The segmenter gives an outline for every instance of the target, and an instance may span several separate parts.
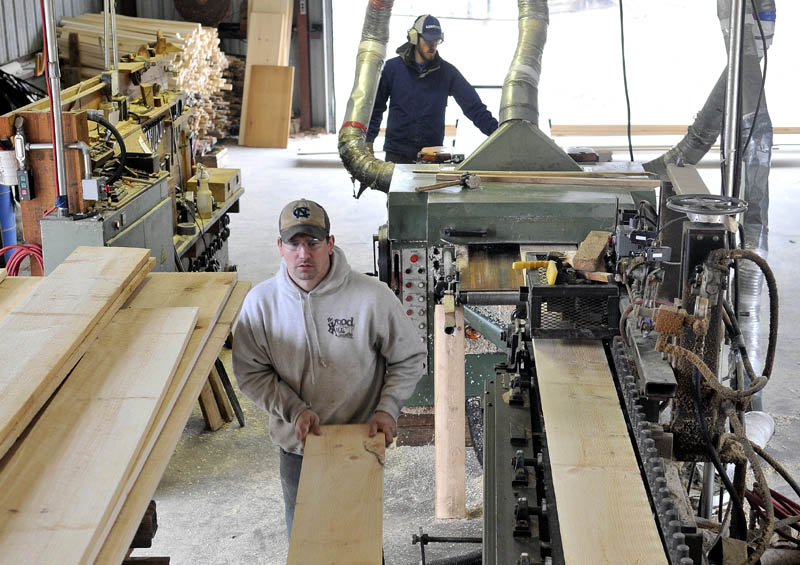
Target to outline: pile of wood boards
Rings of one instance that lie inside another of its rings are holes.
[[[0,283],[0,351],[3,360],[0,378],[0,550],[5,563],[121,563],[193,407],[236,318],[250,284],[238,282],[234,273],[149,273],[154,263],[146,249],[93,247],[80,247],[46,278],[5,277]]]
[[[249,0],[247,30],[247,52],[241,116],[239,128],[239,144],[254,147],[287,147],[290,129],[292,98],[294,79],[294,68],[287,66],[291,39],[293,0]]]
[[[124,60],[147,60],[164,57],[170,58],[173,75],[169,82],[169,87],[185,91],[189,96],[189,105],[194,107],[194,112],[190,120],[190,126],[198,144],[197,150],[201,154],[210,149],[216,142],[218,138],[227,136],[228,112],[228,103],[223,96],[224,91],[231,90],[231,84],[222,76],[229,63],[225,55],[220,49],[218,33],[215,28],[203,27],[198,23],[116,16],[117,40],[120,58]],[[85,75],[91,76],[103,71],[104,59],[103,55],[104,27],[103,14],[85,14],[78,17],[62,18],[61,26],[57,28],[59,36],[59,51],[63,54],[69,53],[71,33],[77,36],[78,61]]]
[[[234,56],[228,56],[229,65],[224,75],[226,79],[230,82],[232,86],[231,90],[227,91],[224,96],[228,104],[230,120],[228,131],[230,137],[238,137],[240,129],[240,117],[242,113],[242,107],[244,86],[246,65],[246,61],[244,57]]]

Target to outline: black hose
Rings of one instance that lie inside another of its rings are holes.
[[[800,497],[800,486],[783,466],[779,464],[776,460],[763,449],[755,443],[751,443],[753,449],[757,455],[763,459],[781,476],[794,491],[797,496]]]
[[[741,524],[747,524],[747,521],[742,502],[730,480],[715,448],[706,426],[705,417],[702,405],[700,379],[699,371],[696,368],[693,373],[695,413],[697,418],[701,433],[707,445],[711,461],[730,495]],[[713,492],[708,494],[713,497]]]
[[[770,303],[770,322],[767,352],[764,364],[763,376],[768,379],[772,372],[776,351],[778,332],[779,306],[777,284],[773,273],[766,260],[751,250],[735,249],[733,250],[720,250],[713,252],[712,261],[717,263],[720,256],[724,256],[731,260],[745,259],[753,262],[757,265],[764,275],[767,284]],[[723,266],[727,270],[727,264]]]
[[[107,185],[111,185],[122,177],[127,161],[127,155],[124,140],[119,131],[108,121],[97,112],[87,112],[87,116],[88,120],[96,122],[104,127],[116,138],[120,153],[117,167],[108,181]]]
[[[751,384],[758,378],[747,353],[743,340],[741,331],[732,305],[726,300],[723,301],[724,314],[723,319],[731,339],[732,347],[736,347],[740,353],[743,365]]]

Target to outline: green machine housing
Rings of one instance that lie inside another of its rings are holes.
[[[421,380],[408,405],[433,405],[432,357],[433,353],[433,312],[437,287],[459,278],[478,261],[489,261],[483,267],[492,270],[492,282],[509,282],[505,269],[511,272],[511,261],[520,259],[520,246],[534,246],[544,249],[576,248],[593,229],[614,232],[620,218],[635,214],[641,200],[656,205],[656,189],[610,185],[596,186],[554,184],[529,184],[518,182],[482,182],[479,189],[463,189],[457,186],[430,192],[416,192],[415,187],[435,184],[439,165],[396,165],[388,198],[388,220],[376,236],[376,267],[379,277],[391,287],[403,304],[421,340],[428,344],[427,375]],[[505,353],[481,353],[466,355],[466,396],[482,395],[484,380],[494,375],[494,364],[505,360]],[[503,350],[506,344],[500,338],[504,326],[484,316],[476,309],[465,306],[465,322]]]

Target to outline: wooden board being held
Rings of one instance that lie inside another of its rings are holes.
[[[384,436],[381,432],[372,438],[368,437],[369,425],[346,425],[342,426],[322,426],[322,436],[310,434],[306,440],[287,565],[304,565],[312,563],[320,565],[379,565],[381,561],[383,504],[383,470],[385,458]]]

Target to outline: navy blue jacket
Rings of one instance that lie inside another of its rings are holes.
[[[442,145],[444,137],[445,110],[449,96],[453,96],[465,115],[485,134],[489,135],[497,129],[498,123],[482,102],[476,91],[453,65],[441,59],[438,52],[433,62],[421,70],[414,59],[414,46],[408,43],[398,49],[399,56],[389,60],[383,69],[366,138],[368,142],[373,142],[379,132],[382,117],[389,99],[389,111],[384,150],[398,153],[413,160],[423,147]]]

